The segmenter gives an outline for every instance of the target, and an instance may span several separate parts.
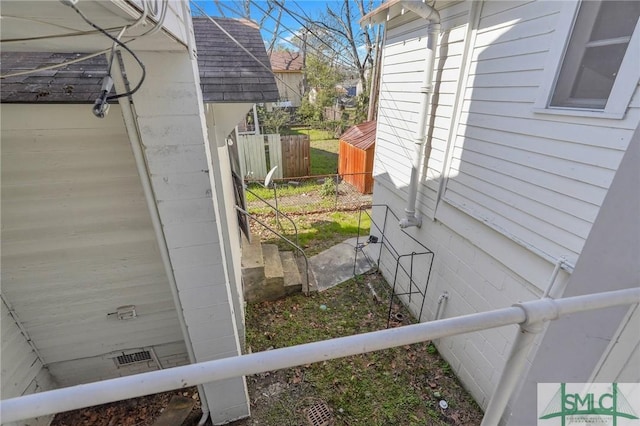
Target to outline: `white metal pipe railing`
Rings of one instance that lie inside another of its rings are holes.
[[[640,288],[628,289],[556,300],[550,299],[532,301],[501,309],[367,333],[206,362],[54,390],[0,401],[0,411],[3,422],[10,422],[176,389],[219,380],[286,368],[359,354],[461,334],[515,324],[529,326],[567,314],[609,307],[640,303]],[[492,416],[499,418],[503,411],[495,411]],[[509,371],[503,371],[503,376],[509,375]]]

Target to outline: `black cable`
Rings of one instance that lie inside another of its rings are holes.
[[[142,74],[138,84],[131,90],[125,93],[106,96],[105,101],[118,99],[124,97],[130,96],[137,92],[144,82],[146,75],[146,70],[144,64],[132,50],[117,38],[110,34],[104,29],[95,24],[90,20],[79,10],[75,4],[69,4],[76,12],[76,13],[82,17],[85,22],[120,46],[130,54],[136,61],[141,68]],[[110,77],[114,54],[112,53],[108,71],[108,76]]]

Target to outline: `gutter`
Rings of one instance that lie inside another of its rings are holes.
[[[416,204],[418,185],[419,170],[426,140],[426,132],[427,120],[431,113],[431,101],[433,90],[432,78],[435,61],[435,53],[437,45],[437,40],[440,30],[440,16],[437,10],[419,0],[405,0],[400,2],[403,7],[410,10],[429,22],[424,75],[422,84],[419,91],[422,95],[419,111],[419,118],[414,138],[414,150],[408,194],[407,206],[405,210],[406,217],[399,221],[400,228],[414,227],[420,227],[422,223],[422,218],[416,215]]]

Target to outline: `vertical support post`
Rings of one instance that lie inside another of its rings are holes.
[[[493,426],[498,425],[508,403],[510,397],[513,393],[522,376],[525,369],[527,357],[534,342],[536,337],[544,329],[544,321],[540,321],[530,324],[525,323],[520,326],[519,332],[514,342],[508,359],[505,365],[495,391],[486,410],[481,426]]]
[[[339,209],[338,208],[338,197],[339,193],[338,192],[339,178],[339,174],[336,174],[335,177],[335,210]]]

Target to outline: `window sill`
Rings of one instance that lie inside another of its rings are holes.
[[[589,110],[574,108],[555,108],[557,107],[546,108],[534,107],[533,112],[537,114],[542,114],[557,115],[568,116],[585,117],[607,119],[612,119],[619,120],[624,119],[625,113],[612,112]]]

